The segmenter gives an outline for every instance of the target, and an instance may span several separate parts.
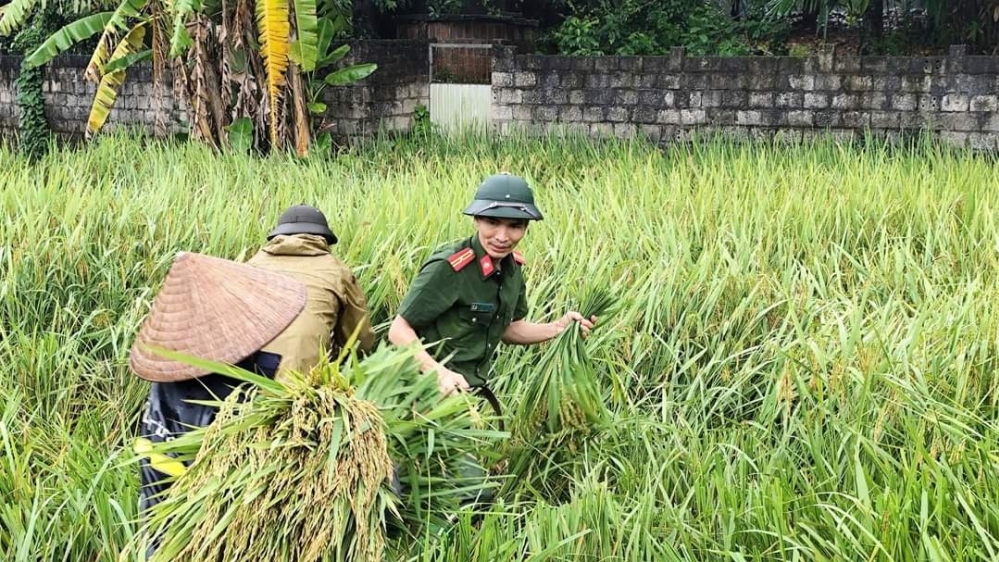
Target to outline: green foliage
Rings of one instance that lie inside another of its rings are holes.
[[[35,49],[27,51],[26,63],[32,66],[38,66],[46,63],[60,53],[69,50],[76,44],[102,32],[113,16],[113,12],[103,12],[83,17],[51,34],[44,42]]]
[[[740,23],[733,20],[713,3],[688,0],[665,0],[661,1],[637,0],[586,0],[570,4],[570,14],[559,27],[552,32],[551,39],[560,53],[574,55],[659,55],[667,53],[673,46],[684,46],[694,55],[745,55],[761,50],[758,45],[768,45],[781,32],[782,26],[762,22],[758,17]]]
[[[425,105],[419,104],[414,109],[410,131],[414,136],[425,136],[433,133],[434,129],[433,123],[431,122],[429,110]]]
[[[22,59],[20,70],[14,84],[16,91],[16,102],[19,110],[18,143],[19,148],[29,159],[36,160],[46,153],[50,142],[51,132],[45,113],[45,102],[43,90],[43,68],[30,65],[28,59]],[[13,47],[16,51],[26,55],[34,50],[44,42],[49,30],[47,23],[53,15],[50,9],[36,13],[29,24],[18,33],[13,43]]]
[[[251,151],[253,143],[253,127],[252,120],[247,117],[242,117],[235,120],[226,128],[229,145],[229,149],[236,153],[245,154]]]
[[[330,41],[341,34],[336,28],[349,28],[351,3],[344,0],[296,0],[290,3],[271,0],[231,3],[179,0],[172,2],[141,0],[121,0],[111,3],[115,10],[92,14],[75,9],[68,13],[76,17],[35,48],[27,60],[33,66],[44,64],[59,53],[98,36],[85,77],[99,85],[86,130],[88,137],[98,133],[106,122],[129,67],[151,59],[154,81],[163,88],[167,67],[179,58],[184,64],[173,66],[173,80],[186,85],[175,90],[187,92],[191,135],[220,148],[225,148],[233,122],[247,117],[253,126],[236,125],[239,140],[248,132],[253,136],[253,147],[279,149],[292,146],[301,157],[307,155],[314,128],[314,116],[327,108],[317,97],[324,85],[343,85],[364,78],[377,68],[372,64],[361,64],[339,69],[323,81],[317,80],[319,71],[328,68],[346,54],[346,49],[330,50]],[[91,0],[90,6],[104,6],[105,0]],[[223,77],[223,82],[212,81],[211,77]],[[303,87],[300,70],[308,84]],[[26,7],[34,0],[22,0]],[[288,73],[289,62],[296,68]],[[267,92],[262,100],[258,92]]]
[[[313,130],[318,131],[314,143],[315,153],[328,156],[332,149],[332,136],[326,129],[325,116],[328,106],[323,100],[323,92],[329,87],[341,87],[366,78],[377,70],[377,63],[361,63],[334,69],[349,53],[351,48],[349,44],[344,44],[334,47],[334,41],[345,40],[350,31],[351,21],[342,14],[335,17],[323,17],[318,21],[317,42],[317,61],[313,69],[304,75],[305,83],[306,106],[310,116]]]
[[[999,3],[995,0],[900,0],[883,2],[883,18],[889,17],[888,9],[894,7],[901,17],[886,23],[884,30],[869,37],[865,36],[861,48],[861,54],[876,55],[911,55],[924,52],[928,49],[940,49],[952,44],[969,44],[978,53],[995,54],[999,48]],[[846,28],[861,29],[871,6],[878,6],[870,0],[766,0],[766,12],[770,21],[788,21],[793,17],[800,16],[805,28],[813,25],[817,34],[832,39],[838,31],[834,16],[839,16]]]

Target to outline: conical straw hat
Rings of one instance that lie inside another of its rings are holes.
[[[306,305],[306,286],[291,277],[246,264],[200,254],[180,252],[175,259],[130,352],[130,367],[138,377],[155,382],[171,382],[191,379],[207,374],[204,370],[161,357],[144,346],[156,346],[205,359],[234,364],[256,352],[288,326]]]

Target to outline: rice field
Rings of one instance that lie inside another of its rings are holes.
[[[529,179],[546,220],[532,225],[523,242],[532,320],[551,320],[595,290],[614,286],[618,308],[585,342],[607,411],[585,436],[539,443],[521,437],[503,445],[515,474],[481,522],[464,512],[434,535],[386,549],[387,560],[483,560],[968,561],[999,559],[999,175],[995,160],[922,142],[906,147],[832,143],[738,145],[719,141],[662,150],[636,142],[604,142],[555,137],[379,139],[328,161],[215,155],[196,143],[153,143],[113,134],[83,150],[65,149],[34,165],[0,148],[0,558],[11,562],[116,560],[137,531],[137,472],[129,453],[147,386],[127,371],[128,348],[174,255],[182,249],[241,260],[252,255],[285,206],[305,202],[324,208],[341,240],[334,252],[356,271],[382,336],[419,265],[441,243],[472,234],[471,220],[459,214],[481,179],[502,169]],[[502,348],[493,381],[507,413],[515,413],[548,348]]]

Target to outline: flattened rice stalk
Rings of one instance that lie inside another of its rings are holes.
[[[224,402],[217,422],[204,429],[201,449],[188,470],[173,485],[167,497],[154,510],[150,524],[164,539],[153,560],[376,560],[382,557],[385,545],[385,516],[395,502],[387,486],[393,467],[387,451],[383,424],[375,404],[349,396],[349,388],[329,386],[311,388],[300,386],[278,397],[251,388]]]
[[[350,355],[344,368],[333,362],[281,383],[231,367],[173,356],[249,383],[222,402],[215,423],[194,430],[175,440],[154,445],[154,452],[194,460],[148,517],[146,533],[163,539],[152,561],[193,560],[355,561],[380,560],[395,548],[388,536],[392,530],[402,543],[431,523],[443,524],[463,495],[491,484],[461,479],[464,467],[482,448],[493,450],[502,433],[479,428],[468,397],[440,398],[435,379],[420,374],[411,350],[384,347],[362,361]],[[403,490],[400,498],[392,487],[394,473]]]

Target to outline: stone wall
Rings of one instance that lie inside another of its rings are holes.
[[[689,57],[681,47],[662,57],[572,57],[517,54],[514,46],[496,46],[492,64],[492,124],[502,133],[521,126],[541,130],[568,129],[594,136],[645,137],[660,143],[689,140],[695,134],[720,133],[740,138],[767,138],[780,135],[794,139],[828,133],[842,138],[868,131],[891,137],[927,129],[950,144],[985,149],[999,149],[999,57],[967,56],[963,47],[954,47],[947,57],[843,57],[830,50],[809,58],[775,57]],[[326,87],[321,99],[328,104],[322,127],[340,138],[372,135],[379,129],[408,130],[417,105],[429,106],[429,43],[419,40],[356,42],[346,62],[376,62],[380,69],[364,81],[347,87]],[[64,135],[82,135],[96,87],[82,78],[88,57],[60,57],[47,67],[44,87],[51,126]],[[107,126],[137,125],[155,133],[157,102],[162,106],[167,131],[186,131],[186,111],[168,90],[160,100],[153,93],[149,67],[132,69]],[[0,133],[8,135],[17,130],[17,113],[13,88],[20,60],[0,56]]]
[[[340,137],[368,136],[378,131],[379,127],[398,131],[410,129],[413,112],[418,105],[429,106],[429,45],[427,41],[413,40],[360,42],[354,44],[346,60],[346,64],[373,62],[378,64],[378,70],[366,79],[356,84],[337,88],[327,87],[323,93],[323,101],[327,103],[326,124],[325,129]]]
[[[89,60],[88,56],[61,56],[45,67],[43,89],[46,102],[46,115],[51,128],[64,137],[80,137],[84,135],[97,86],[83,78]],[[138,66],[129,70],[128,79],[122,86],[106,124],[106,130],[112,130],[120,126],[141,127],[151,134],[157,130],[157,119],[164,132],[182,132],[187,130],[187,117],[183,102],[175,99],[168,85],[156,96],[153,91],[151,66]],[[14,82],[19,73],[20,59],[13,57],[0,57],[0,130],[5,136],[16,132],[19,113],[15,103],[16,97]],[[157,118],[157,107],[161,109]]]
[[[418,104],[429,105],[428,64],[428,43],[424,41],[375,41],[354,44],[344,63],[375,62],[380,68],[368,78],[354,85],[338,87],[326,87],[321,94],[328,107],[324,120],[324,128],[340,138],[372,134],[381,126],[390,130],[407,130],[414,110]],[[160,96],[154,95],[150,65],[139,65],[130,69],[105,127],[108,131],[123,126],[144,128],[150,135],[157,132],[157,107],[162,107],[160,130],[167,133],[185,132],[189,129],[184,101],[175,98],[169,85]],[[82,56],[61,56],[46,66],[43,88],[46,100],[46,114],[52,129],[65,137],[83,136],[97,86],[82,77],[90,57]],[[2,56],[0,60],[0,134],[10,136],[16,133],[18,117],[14,84],[19,72],[20,58]]]
[[[18,59],[0,56],[0,131],[6,134],[17,129],[18,113],[16,105],[16,93],[14,84],[19,72],[19,63]]]
[[[524,125],[535,128],[577,131],[594,136],[645,137],[657,142],[689,139],[695,133],[722,133],[741,138],[783,136],[798,138],[829,132],[843,138],[867,131],[891,137],[926,128],[950,144],[985,149],[999,148],[999,57],[966,56],[964,47],[952,47],[950,56],[917,58],[838,56],[831,50],[809,58],[775,57],[689,57],[681,47],[662,57],[578,57],[519,55],[510,47],[496,47],[493,72],[493,124],[501,131]]]

